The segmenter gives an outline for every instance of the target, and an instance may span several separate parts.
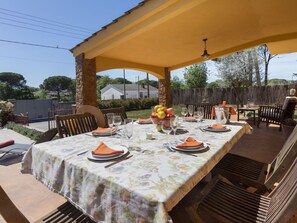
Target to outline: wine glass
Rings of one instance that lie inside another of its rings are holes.
[[[202,122],[203,116],[204,116],[204,112],[203,108],[200,107],[199,109],[198,107],[196,112],[198,113],[196,113],[197,115],[198,120],[196,121]]]
[[[120,126],[122,122],[122,119],[120,115],[114,115],[114,125],[118,130],[118,126]]]
[[[169,146],[169,135],[172,130],[171,127],[170,123],[167,122],[169,121],[162,121],[161,124],[161,128],[163,132],[167,135],[167,143]]]
[[[188,112],[186,107],[182,107],[181,110],[181,115],[185,117],[186,116]]]
[[[112,135],[112,131],[113,133],[112,128],[114,125],[114,113],[108,113],[106,114],[107,122],[110,129],[111,127],[111,137]]]
[[[133,132],[133,119],[125,119],[124,122],[124,133],[125,137],[129,140],[132,138]],[[129,145],[128,146],[129,148]]]
[[[188,112],[190,116],[193,116],[194,110],[194,106],[193,105],[189,105],[188,108]]]
[[[177,128],[178,128],[178,124],[179,122],[178,117],[177,117],[170,119],[170,124],[172,129],[174,133],[174,137],[175,139]]]

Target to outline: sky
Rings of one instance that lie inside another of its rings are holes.
[[[124,14],[124,12],[136,6],[142,0],[83,0],[85,1],[71,0],[11,0],[7,1],[1,1],[0,10],[0,72],[13,72],[22,74],[27,81],[27,86],[38,87],[47,78],[51,76],[62,75],[75,79],[75,62],[72,54],[68,49],[72,48],[98,30],[103,26],[109,23],[114,19]],[[271,61],[270,67],[269,78],[280,78],[292,80],[292,74],[297,72],[297,53],[280,55]],[[138,75],[140,80],[146,78],[146,74],[142,72],[130,70],[126,70],[126,78],[133,82],[138,80]],[[110,70],[98,73],[100,75],[107,75],[113,78],[122,77],[124,71],[120,70]],[[216,69],[212,62],[208,62],[210,74],[208,78],[208,82],[218,79]],[[172,76],[177,76],[183,79],[184,68],[172,71]],[[39,47],[28,45],[11,43],[7,41],[35,44],[54,47],[55,48]],[[150,79],[157,80],[151,74]],[[56,49],[57,46],[66,49]]]

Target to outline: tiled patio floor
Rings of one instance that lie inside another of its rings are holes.
[[[15,203],[30,221],[33,221],[38,219],[64,202],[64,198],[50,191],[43,185],[36,180],[30,175],[19,173],[20,164],[15,164],[10,166],[0,166],[0,179],[1,185]],[[253,135],[246,135],[236,144],[232,150],[232,153],[238,154],[264,162],[271,162],[272,160],[281,148],[285,140],[284,135],[279,131],[277,126],[271,126],[267,128],[263,123],[259,128],[254,127]],[[4,222],[0,217],[0,222]]]

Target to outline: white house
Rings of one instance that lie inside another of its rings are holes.
[[[101,90],[101,100],[119,99],[123,99],[124,97],[124,84],[109,84]],[[129,84],[125,84],[126,90],[126,98],[147,98],[148,96],[148,92],[147,85]],[[158,89],[152,86],[149,86],[149,97],[152,98],[158,98]]]

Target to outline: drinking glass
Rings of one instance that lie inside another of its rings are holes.
[[[172,130],[171,127],[170,123],[169,123],[166,121],[162,121],[161,124],[161,128],[163,132],[167,135],[167,144],[169,144],[169,135]]]
[[[179,122],[178,117],[174,117],[176,118],[172,118],[170,121],[170,124],[172,129],[174,133],[174,137],[175,139],[177,128],[178,128],[178,124]]]
[[[114,115],[114,125],[118,130],[118,125],[119,127],[122,123],[122,119],[120,115]]]
[[[124,133],[125,137],[129,140],[128,141],[132,138],[133,132],[133,121],[134,123],[133,119],[125,119],[124,122]]]
[[[196,121],[202,122],[203,116],[204,116],[204,112],[203,108],[197,108],[197,109],[196,113],[197,111],[196,115],[197,113],[197,118],[198,120]]]
[[[194,106],[193,105],[189,105],[188,108],[188,112],[190,116],[193,116],[194,110]]]
[[[181,110],[181,115],[185,117],[186,116],[188,112],[186,107],[182,107]]]
[[[114,113],[107,113],[106,116],[109,128],[111,128],[111,137],[112,135],[112,128],[114,125]]]

